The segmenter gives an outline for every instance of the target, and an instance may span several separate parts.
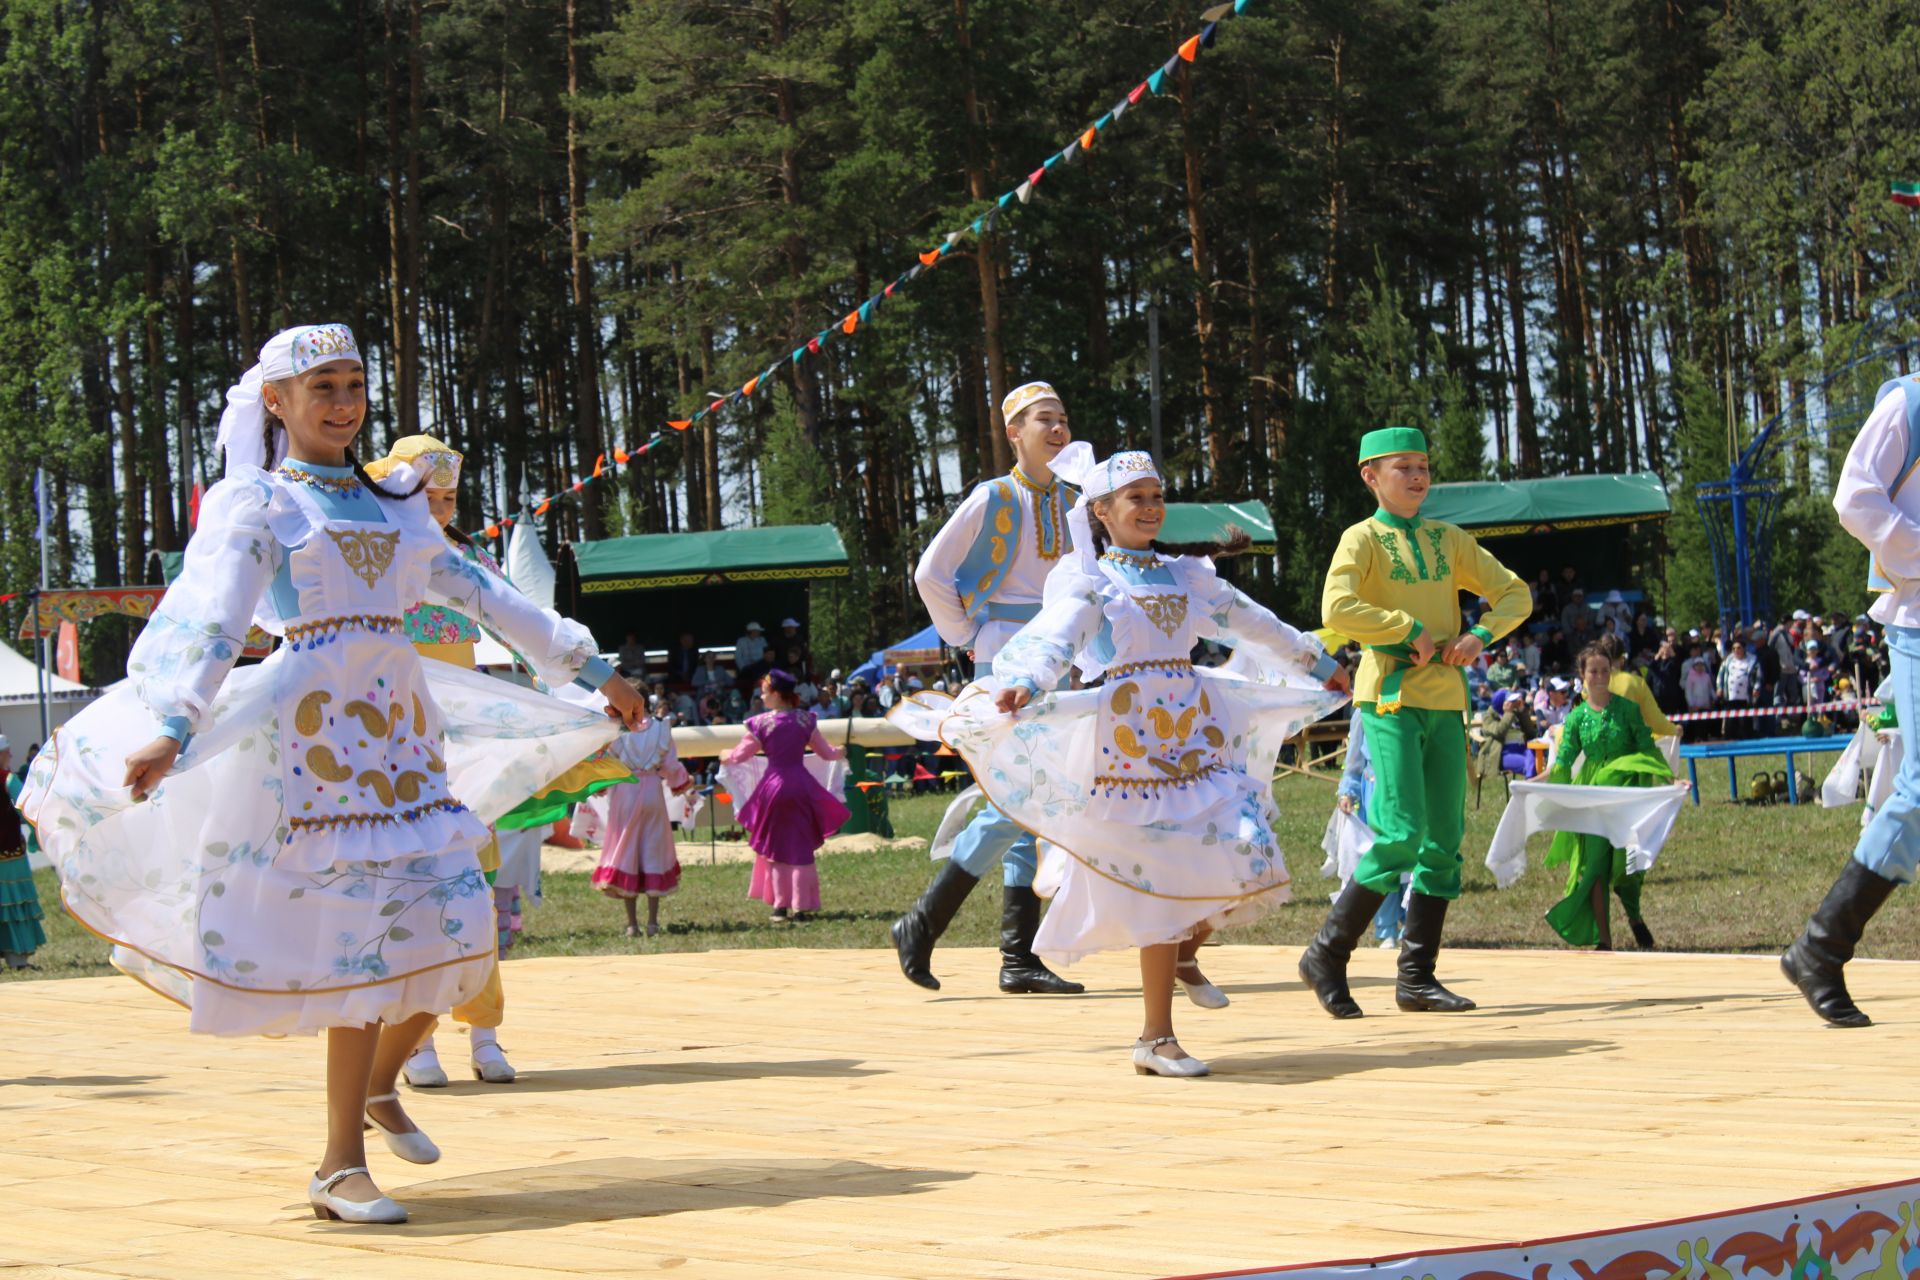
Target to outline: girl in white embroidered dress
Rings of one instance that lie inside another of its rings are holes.
[[[1047,849],[1039,887],[1054,898],[1034,949],[1066,965],[1092,950],[1139,947],[1146,1017],[1133,1061],[1142,1074],[1199,1075],[1207,1070],[1174,1040],[1170,1001],[1177,974],[1195,1002],[1214,1007],[1226,1003],[1193,963],[1195,950],[1214,927],[1256,919],[1286,899],[1287,873],[1272,833],[1271,777],[1279,745],[1301,725],[1338,706],[1348,687],[1345,674],[1320,646],[1220,579],[1205,552],[1245,547],[1165,547],[1155,541],[1166,512],[1159,477],[1148,454],[1121,454],[1095,467],[1085,445],[1074,445],[1056,461],[1055,470],[1084,494],[1072,516],[1074,552],[1048,578],[1044,609],[995,658],[996,691],[977,686],[958,698],[942,728],[993,803],[1039,834]],[[1195,669],[1189,658],[1198,641],[1211,638],[1237,646],[1269,684]],[[1049,694],[1071,665],[1103,687]]]
[[[401,632],[401,614],[422,597],[447,601],[509,637],[549,679],[568,680],[594,657],[592,635],[479,572],[448,550],[411,472],[374,486],[349,453],[366,413],[364,369],[345,326],[311,326],[278,334],[230,398],[221,429],[229,475],[207,494],[181,577],[163,599],[129,659],[130,678],[66,726],[37,762],[29,792],[77,919],[116,943],[116,965],[190,1009],[192,1029],[220,1035],[328,1032],[328,1144],[308,1193],[319,1217],[402,1222],[405,1211],[378,1193],[365,1169],[363,1124],[378,1123],[394,1152],[422,1164],[439,1156],[391,1094],[399,1066],[437,1013],[478,990],[493,952],[492,905],[474,858],[490,820],[615,734],[606,717],[439,663],[428,674]],[[286,640],[265,664],[234,672],[251,620]],[[641,704],[623,680],[604,688],[614,711],[632,724]]]

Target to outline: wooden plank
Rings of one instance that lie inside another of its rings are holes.
[[[0,1179],[11,1212],[0,1255],[10,1265],[124,1276],[572,1276],[662,1269],[709,1275],[1148,1277],[1452,1246],[1617,1226],[1638,1218],[1714,1211],[1914,1175],[1896,1111],[1920,1035],[1920,966],[1861,961],[1849,977],[1880,1025],[1844,1036],[1819,1026],[1767,957],[1450,951],[1446,975],[1484,1009],[1455,1017],[1402,1015],[1391,1008],[1392,955],[1366,949],[1353,962],[1363,1021],[1327,1020],[1293,976],[1294,951],[1234,946],[1208,951],[1208,969],[1235,1000],[1227,1011],[1176,1010],[1185,1043],[1217,1069],[1206,1081],[1136,1077],[1125,1056],[1139,1018],[1132,957],[1100,956],[1083,965],[1089,998],[1000,997],[987,953],[951,957],[958,980],[935,997],[901,981],[890,952],[769,951],[513,961],[513,1011],[503,1035],[524,1075],[512,1088],[464,1082],[407,1100],[448,1156],[427,1169],[372,1151],[375,1173],[415,1214],[403,1230],[316,1223],[302,1202],[320,1125],[320,1041],[225,1041],[186,1035],[180,1013],[117,977],[0,987],[10,1046],[0,1099],[9,1144]]]

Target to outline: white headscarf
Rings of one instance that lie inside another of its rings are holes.
[[[1136,481],[1147,478],[1161,479],[1151,454],[1143,451],[1122,451],[1101,462],[1095,461],[1091,445],[1083,441],[1076,441],[1063,448],[1049,466],[1053,473],[1079,490],[1079,498],[1067,516],[1071,541],[1081,569],[1088,574],[1097,573],[1097,556],[1094,550],[1088,505]]]
[[[225,474],[231,477],[248,467],[272,468],[286,453],[285,428],[274,419],[271,447],[266,438],[267,413],[262,402],[263,382],[297,376],[317,365],[344,358],[364,364],[352,331],[344,324],[302,325],[279,332],[260,349],[258,363],[245,372],[240,381],[228,388],[216,444],[226,452]]]

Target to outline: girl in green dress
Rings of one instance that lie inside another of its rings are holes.
[[[13,800],[23,785],[12,772],[12,753],[7,738],[0,736],[0,815],[0,957],[7,969],[35,968],[30,962],[33,954],[47,940],[41,924],[42,914],[27,855],[35,849],[31,828],[24,829]]]
[[[1608,689],[1613,667],[1601,646],[1590,645],[1580,653],[1577,665],[1584,685],[1584,700],[1568,714],[1549,781],[1587,785],[1650,785],[1670,781],[1672,776],[1636,704],[1627,697],[1615,695]],[[1546,913],[1547,920],[1569,944],[1612,950],[1608,893],[1619,895],[1636,941],[1642,949],[1651,949],[1655,941],[1641,917],[1640,898],[1646,872],[1628,873],[1626,853],[1598,836],[1561,832],[1556,835],[1546,859],[1547,866],[1570,864],[1566,896]],[[1584,755],[1577,778],[1572,765]]]

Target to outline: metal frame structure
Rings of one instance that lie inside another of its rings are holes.
[[[1785,481],[1769,473],[1783,448],[1809,434],[1830,439],[1835,430],[1859,426],[1873,409],[1872,392],[1833,404],[1823,398],[1830,387],[1867,364],[1891,360],[1920,350],[1920,339],[1888,341],[1896,326],[1920,313],[1920,289],[1889,298],[1862,326],[1837,369],[1809,385],[1761,426],[1730,466],[1727,479],[1698,483],[1695,500],[1712,551],[1717,601],[1722,625],[1750,622],[1773,614],[1771,537],[1785,497]]]

